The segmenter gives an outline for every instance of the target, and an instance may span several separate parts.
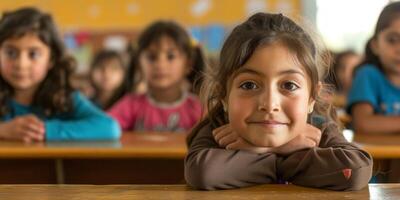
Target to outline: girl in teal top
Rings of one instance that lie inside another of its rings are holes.
[[[67,55],[62,41],[58,34],[56,27],[50,15],[33,8],[23,8],[10,12],[4,13],[0,21],[0,138],[7,140],[21,140],[26,142],[50,140],[91,140],[118,139],[120,135],[120,129],[117,123],[93,105],[79,93],[74,91],[70,83],[70,76],[75,66],[75,61]]]

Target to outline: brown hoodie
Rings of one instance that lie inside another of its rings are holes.
[[[346,141],[334,122],[323,126],[321,130],[322,134],[319,146],[313,148],[301,150],[285,156],[272,153],[258,154],[240,150],[227,150],[219,146],[213,137],[212,132],[213,129],[210,124],[204,125],[196,135],[190,141],[188,154],[185,159],[185,178],[187,183],[195,189],[203,189],[208,190],[238,188],[260,184],[277,183],[287,182],[302,186],[336,190],[359,190],[367,185],[372,173],[372,159],[370,155],[353,144]]]

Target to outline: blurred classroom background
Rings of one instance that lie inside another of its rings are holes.
[[[135,39],[145,26],[158,19],[172,19],[185,26],[189,31],[194,39],[200,43],[209,57],[217,57],[225,37],[234,25],[242,21],[253,13],[263,11],[284,13],[290,17],[309,25],[320,33],[329,49],[336,51],[351,49],[361,53],[367,39],[372,33],[379,11],[390,1],[386,0],[375,1],[351,0],[326,1],[322,0],[195,0],[117,0],[113,1],[107,0],[86,0],[77,2],[65,0],[14,0],[12,1],[2,1],[0,5],[0,12],[11,10],[24,6],[34,6],[52,14],[62,34],[66,45],[78,61],[79,66],[77,70],[77,74],[83,74],[87,72],[90,61],[94,52],[104,48],[124,52],[129,45],[134,45]],[[358,12],[353,12],[356,7]]]

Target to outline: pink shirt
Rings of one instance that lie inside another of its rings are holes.
[[[160,104],[155,102],[146,94],[129,94],[125,96],[114,105],[108,112],[110,115],[118,121],[123,131],[135,130],[136,131],[161,131],[184,132],[188,131],[197,123],[201,116],[202,111],[200,102],[193,94],[185,93],[181,99],[176,102],[169,104]]]

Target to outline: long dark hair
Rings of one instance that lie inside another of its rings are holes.
[[[96,53],[92,61],[90,69],[90,74],[92,74],[95,69],[99,67],[100,67],[101,63],[105,62],[109,60],[114,59],[118,60],[118,61],[120,65],[123,69],[125,72],[125,63],[122,57],[118,52],[111,50],[103,50]],[[128,82],[127,82],[126,78],[124,78],[121,84],[113,93],[109,101],[102,105],[102,109],[106,110],[109,108],[117,101],[129,91],[127,86]],[[93,86],[94,90],[94,98],[96,99],[99,95],[99,90],[94,83],[93,77],[91,75],[90,77],[91,85]]]
[[[336,92],[341,92],[345,89],[342,81],[344,81],[338,76],[340,72],[344,70],[346,57],[347,58],[353,56],[358,56],[358,54],[353,50],[350,49],[336,53],[332,53],[333,55],[332,70],[329,71],[325,79],[325,82],[333,86]]]
[[[74,59],[66,54],[66,50],[57,30],[52,18],[49,14],[44,13],[34,8],[28,7],[9,12],[5,12],[0,21],[0,45],[2,45],[5,40],[12,38],[20,38],[27,34],[34,34],[45,44],[49,47],[51,54],[50,62],[53,66],[49,70],[45,78],[34,95],[32,105],[40,108],[45,116],[49,116],[54,114],[72,111],[73,104],[71,94],[73,90],[70,83],[70,76],[76,65],[76,63]],[[11,111],[8,106],[8,102],[14,94],[13,88],[0,75],[0,117],[3,117]]]
[[[381,12],[378,18],[378,20],[373,35],[368,41],[365,48],[365,53],[364,57],[362,61],[357,67],[354,71],[358,69],[359,67],[364,65],[367,64],[371,64],[381,70],[383,70],[383,68],[382,63],[377,55],[372,51],[371,44],[374,40],[376,40],[379,34],[384,30],[390,26],[393,21],[400,18],[400,2],[394,2],[385,6]]]
[[[277,41],[282,43],[294,52],[298,60],[305,68],[307,74],[311,80],[311,97],[316,100],[313,113],[323,116],[328,121],[333,121],[337,122],[335,111],[330,103],[321,99],[321,95],[324,95],[324,88],[322,88],[322,92],[318,93],[318,88],[316,87],[321,80],[324,73],[323,71],[324,67],[328,68],[329,60],[325,59],[322,49],[317,48],[317,43],[311,38],[309,34],[293,21],[281,14],[256,13],[245,22],[235,27],[224,43],[221,52],[219,66],[210,69],[206,72],[206,76],[202,86],[200,95],[204,104],[208,111],[204,119],[196,126],[193,129],[187,140],[189,145],[200,129],[210,123],[213,127],[218,127],[229,122],[223,108],[222,102],[228,94],[228,86],[234,73],[243,66],[256,50],[261,46],[269,45]]]
[[[130,62],[128,68],[128,77],[130,88],[135,88],[142,79],[142,75],[140,70],[139,59],[140,54],[151,45],[158,42],[162,37],[166,36],[174,41],[177,46],[182,52],[186,54],[187,58],[191,64],[191,72],[187,75],[187,79],[189,80],[192,85],[192,91],[196,92],[200,89],[198,85],[201,81],[202,74],[205,68],[206,63],[204,57],[201,47],[193,43],[190,37],[185,29],[175,22],[171,21],[156,21],[148,26],[140,35],[136,43],[134,43],[130,50]]]

